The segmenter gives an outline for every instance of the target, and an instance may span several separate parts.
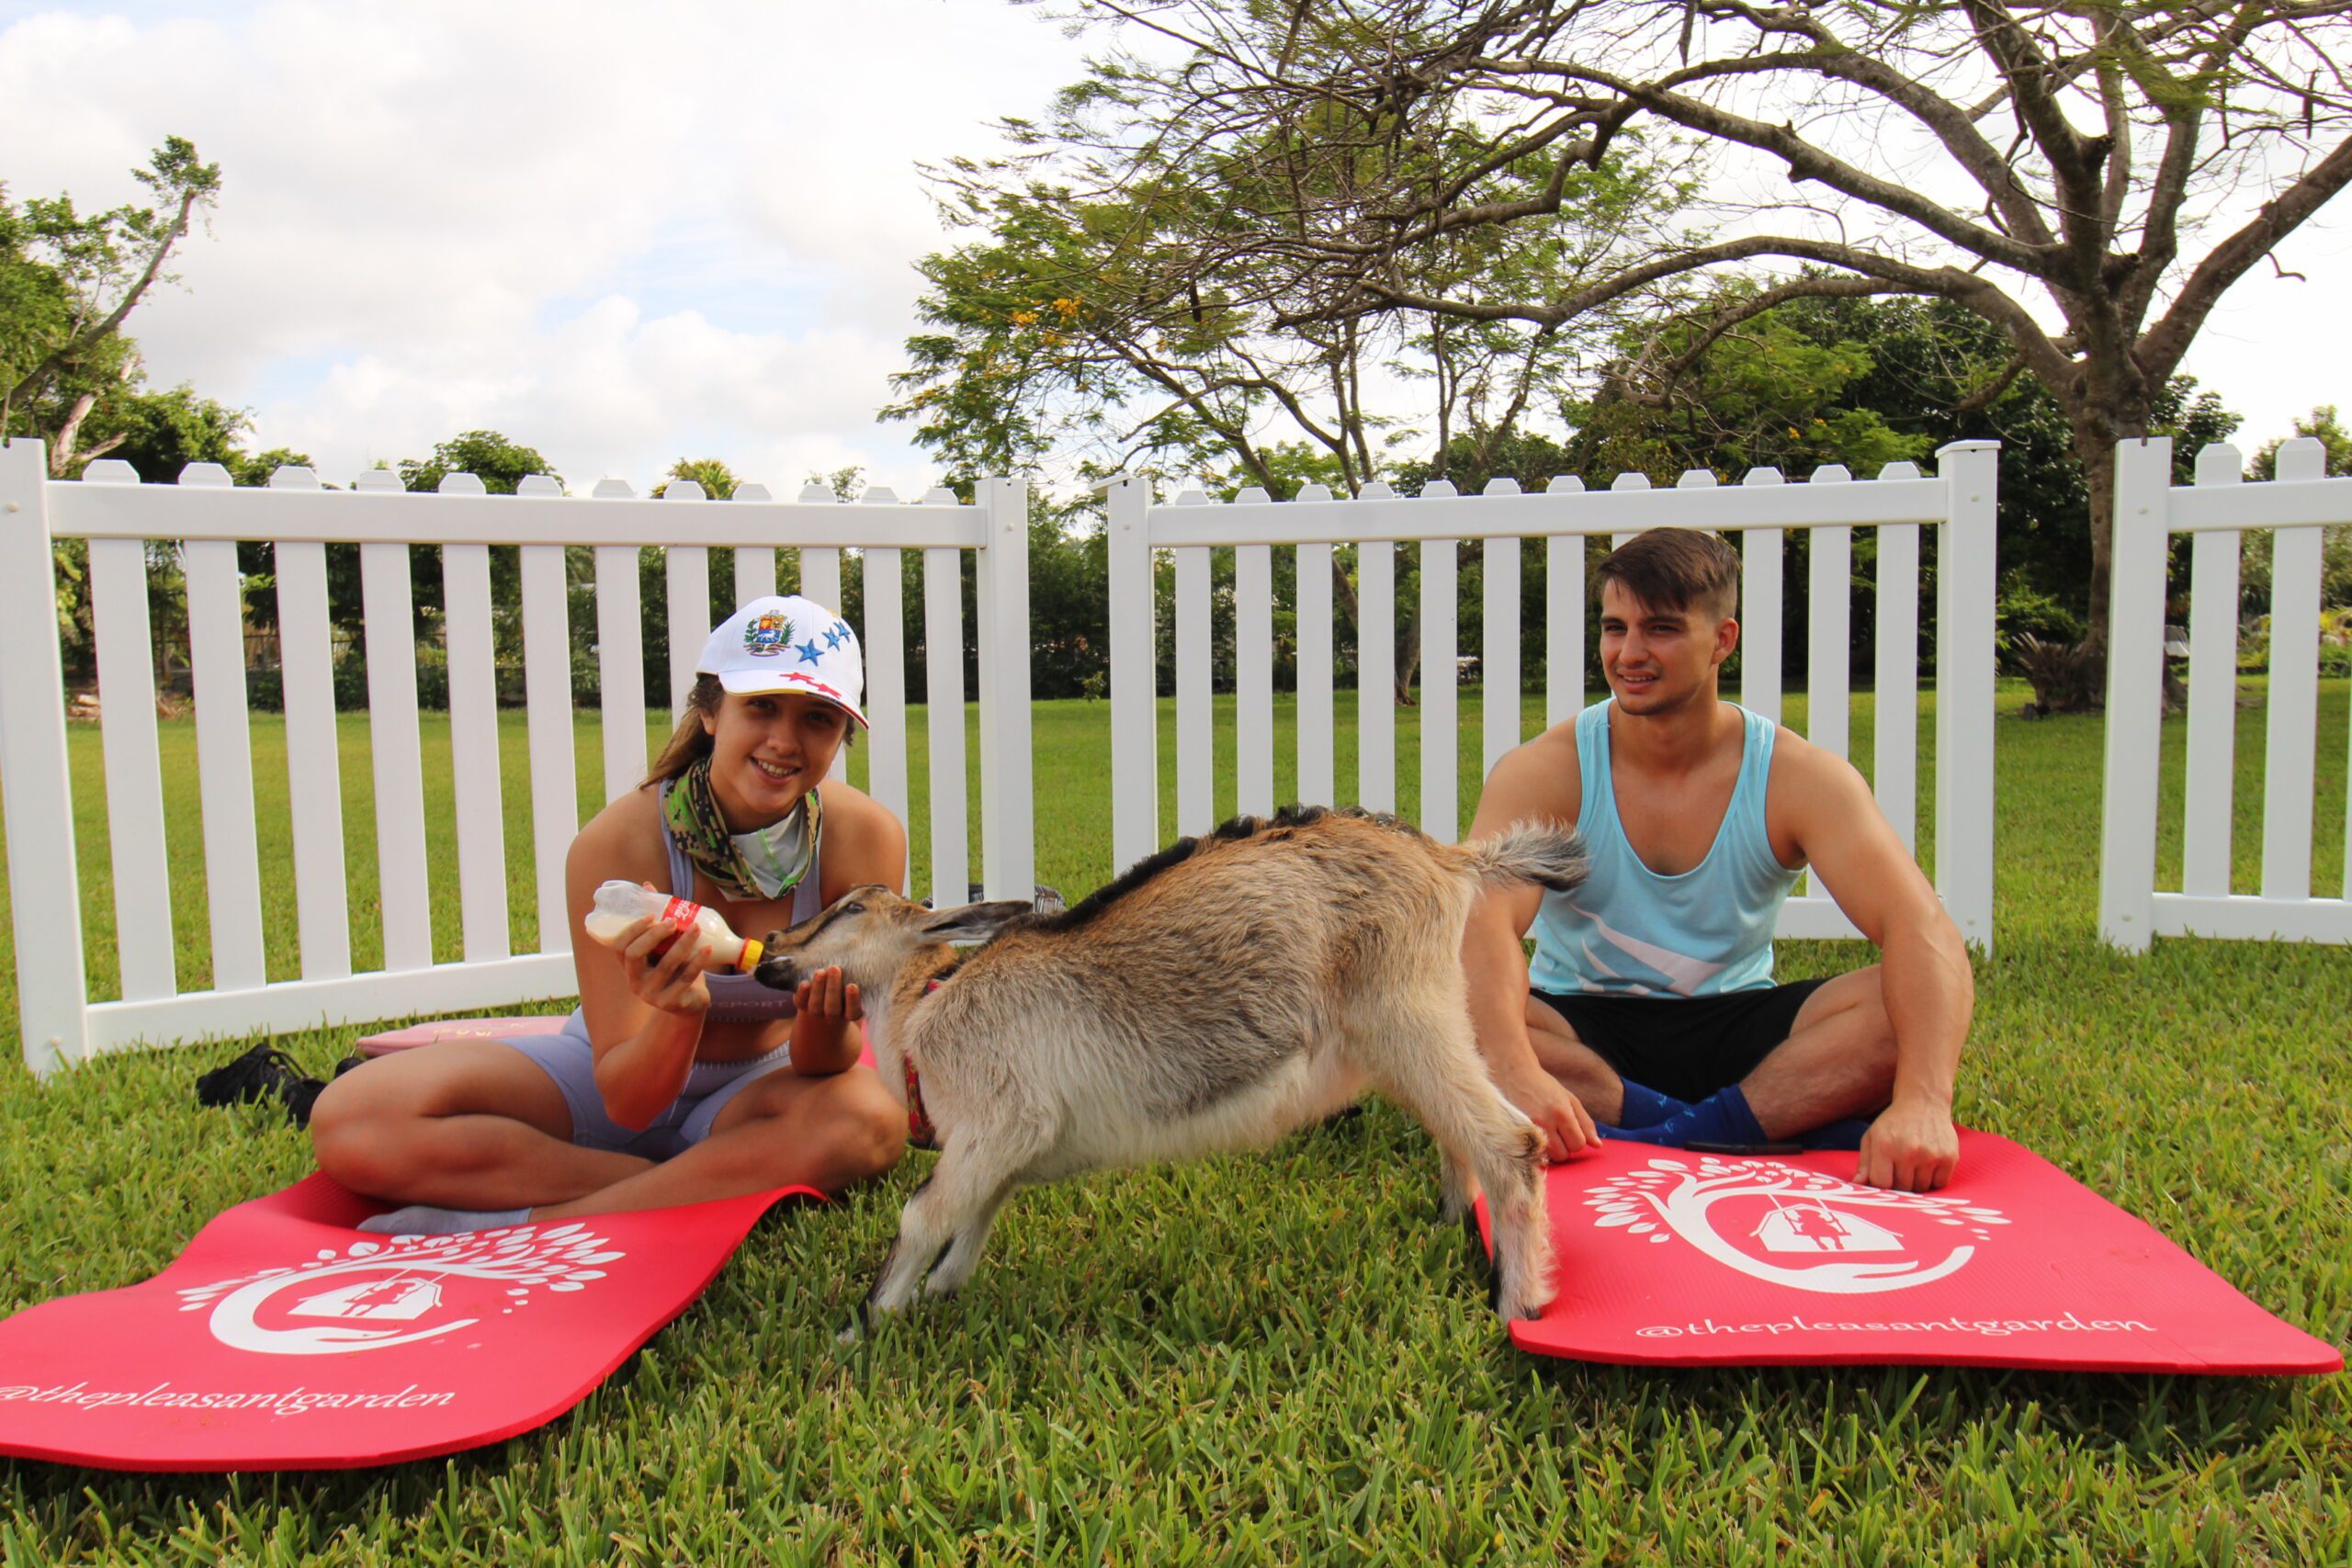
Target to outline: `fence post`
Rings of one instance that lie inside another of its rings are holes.
[[[1455,843],[1460,840],[1459,784],[1457,588],[1458,579],[1457,540],[1449,538],[1424,538],[1419,542],[1420,598],[1419,828],[1440,843]],[[1442,505],[1458,494],[1451,480],[1431,479],[1422,488],[1419,500]]]
[[[2103,800],[2099,931],[2106,942],[2127,952],[2144,953],[2152,944],[2161,705],[2163,616],[2166,570],[2171,454],[2168,437],[2120,441],[2117,448],[2111,539],[2111,582]]]
[[[2303,903],[2311,897],[2316,769],[2318,627],[2323,603],[2323,529],[2315,527],[2291,527],[2274,530],[2260,896],[2265,898]],[[2306,437],[2281,446],[2275,456],[2275,482],[2290,484],[2325,478],[2325,453],[2318,441]]]
[[[1937,556],[1936,886],[1963,939],[1990,957],[1994,943],[1995,735],[1996,612],[1998,441],[1955,442],[1939,450],[1939,472],[1950,487],[1949,510]]]
[[[1155,589],[1148,531],[1148,481],[1125,478],[1107,487],[1106,509],[1109,612],[1113,805],[1113,868],[1115,873],[1151,854],[1159,847],[1158,798]]]
[[[87,997],[53,559],[45,503],[46,456],[42,443],[21,439],[0,443],[0,795],[4,795],[22,1055],[28,1067],[40,1077],[87,1055]]]
[[[977,556],[979,598],[981,783],[984,894],[990,900],[1033,898],[1035,882],[1032,724],[1032,685],[1027,484],[1018,477],[982,479],[988,545]]]

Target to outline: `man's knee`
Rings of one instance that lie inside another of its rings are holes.
[[[1862,1015],[1860,1030],[1876,1054],[1883,1055],[1891,1064],[1894,1049],[1894,1032],[1884,994],[1883,970],[1875,964],[1865,972],[1871,980],[1859,1005]]]
[[[1866,1067],[1870,1074],[1892,1085],[1897,1060],[1895,1034],[1884,997],[1883,969],[1876,964],[1842,977],[1840,983],[1848,992],[1838,1018],[1848,1034],[1852,1057]]]

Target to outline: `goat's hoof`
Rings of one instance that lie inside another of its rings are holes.
[[[1538,1320],[1542,1314],[1542,1305],[1526,1301],[1514,1293],[1508,1301],[1498,1287],[1490,1295],[1490,1304],[1497,1316],[1506,1326],[1514,1322],[1530,1322]]]
[[[853,1347],[865,1340],[873,1323],[875,1314],[870,1301],[862,1301],[857,1306],[852,1317],[835,1336],[837,1345],[845,1348]]]
[[[1351,1102],[1321,1117],[1309,1131],[1329,1131],[1359,1122],[1364,1114],[1364,1108],[1361,1102]]]

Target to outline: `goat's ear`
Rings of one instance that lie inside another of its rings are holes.
[[[967,945],[985,942],[1011,920],[1033,910],[1029,901],[1012,900],[968,904],[938,911],[926,916],[921,929],[932,941]]]

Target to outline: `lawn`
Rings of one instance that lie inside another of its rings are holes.
[[[0,1461],[0,1562],[2352,1562],[2352,1416],[2344,1379],[2229,1381],[1871,1369],[1650,1373],[1523,1359],[1501,1338],[1459,1234],[1433,1224],[1434,1158],[1418,1128],[1385,1108],[1257,1155],[1086,1179],[1018,1199],[965,1294],[849,1353],[831,1343],[930,1156],[829,1210],[793,1213],[761,1229],[698,1303],[573,1413],[539,1432],[444,1461],[359,1475],[179,1479],[119,1476]],[[1998,723],[1998,951],[1978,965],[1979,1009],[1958,1106],[1963,1121],[2018,1138],[2161,1229],[2287,1319],[2339,1345],[2352,1338],[2352,1122],[2338,1087],[2352,1008],[2352,960],[2341,949],[2177,941],[2127,960],[2095,938],[2100,722]],[[199,1111],[191,1077],[234,1046],[116,1055],[36,1087],[15,1049],[13,956],[0,944],[0,1310],[143,1278],[164,1266],[207,1215],[302,1175],[306,1144],[267,1111]],[[1109,876],[1106,707],[1042,704],[1035,717],[1040,875],[1075,896]],[[163,736],[181,984],[207,972],[191,730],[167,724]],[[93,995],[116,990],[97,732],[73,735]],[[344,753],[356,962],[377,959],[364,721],[345,720]],[[2342,892],[2347,690],[2323,688],[2316,890]],[[517,715],[502,727],[514,942],[534,946],[524,731]],[[2262,712],[2256,684],[2238,740],[2237,888],[2258,880]],[[254,720],[263,865],[288,863],[282,726]],[[2177,877],[2182,725],[2168,723],[2160,877]],[[296,972],[291,886],[273,874],[265,891],[272,976]],[[454,846],[433,843],[439,955],[455,957]],[[1786,943],[1781,971],[1800,977],[1863,961],[1856,946]],[[347,1029],[281,1042],[316,1070],[345,1052]],[[579,744],[582,809],[602,796],[593,716]],[[447,731],[427,716],[428,770],[447,812]],[[1418,734],[1400,715],[1399,784],[1411,809]],[[1352,703],[1342,698],[1340,778],[1352,784]],[[919,725],[915,885],[926,887]],[[1475,772],[1479,708],[1464,692],[1462,744]],[[1855,700],[1856,753],[1869,755],[1868,696]]]

